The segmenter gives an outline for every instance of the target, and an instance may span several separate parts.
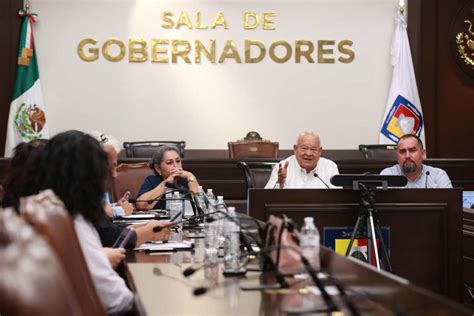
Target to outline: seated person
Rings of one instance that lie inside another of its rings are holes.
[[[110,167],[113,179],[117,179],[117,173],[116,169],[118,164],[117,157],[121,149],[119,141],[114,137],[110,135],[107,135],[97,131],[93,131],[93,132],[88,133],[99,142],[108,155]],[[107,191],[104,196],[106,205],[106,213],[111,217],[117,217],[126,215],[130,215],[133,211],[133,205],[128,202],[129,192],[127,192],[121,197],[117,203],[111,203],[111,199],[109,194]]]
[[[446,172],[442,169],[429,166],[423,164],[423,161],[426,156],[426,151],[423,147],[423,143],[419,137],[413,134],[407,134],[400,138],[397,145],[397,158],[398,164],[382,170],[381,175],[402,175],[406,177],[408,181],[406,188],[452,188],[452,183]]]
[[[294,154],[281,162],[274,167],[269,180],[265,187],[266,189],[277,188],[334,188],[330,181],[331,176],[339,174],[337,166],[333,161],[321,157],[322,149],[320,142],[320,137],[316,134],[312,132],[304,132],[300,134],[294,147]]]
[[[114,223],[112,217],[131,214],[133,210],[133,205],[128,202],[128,194],[126,193],[115,206],[110,204],[107,197],[105,201],[105,213],[95,225],[100,237],[103,247],[111,247],[122,231],[129,224],[123,223]],[[109,176],[110,182],[117,178],[117,157],[120,150],[120,146],[118,141],[115,137],[98,132],[88,133],[95,138],[101,145],[104,150],[107,154],[109,171]],[[145,225],[140,225],[134,226],[134,233],[126,245],[126,249],[132,249],[149,240],[160,240],[168,235],[159,234],[153,232],[153,228],[160,225],[159,221],[151,220]],[[106,249],[106,252],[109,256],[111,262],[116,262],[117,257],[112,255],[110,250]],[[111,183],[108,184],[110,188]]]
[[[94,225],[104,215],[103,198],[105,192],[106,180],[110,175],[107,155],[98,143],[91,137],[79,131],[67,131],[59,134],[52,138],[40,152],[34,162],[27,166],[29,174],[25,187],[24,195],[31,195],[45,189],[52,189],[64,203],[66,208],[73,220],[76,233],[94,284],[100,299],[108,314],[126,313],[133,308],[133,294],[127,287],[124,281],[113,269],[107,258]]]
[[[165,183],[175,183],[188,189],[193,192],[197,192],[199,184],[193,174],[187,171],[183,170],[182,164],[178,149],[174,146],[170,145],[162,145],[156,149],[150,162],[150,168],[154,171],[155,175],[148,176],[145,180],[139,191],[137,200],[141,201],[145,201],[157,199],[150,204],[147,202],[137,202],[137,208],[142,209],[166,209],[166,203],[165,199],[159,199],[161,197],[164,196],[167,190]]]

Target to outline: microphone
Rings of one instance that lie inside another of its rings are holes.
[[[329,190],[330,188],[326,182],[322,180],[322,179],[315,171],[314,176],[314,177],[319,179]]]
[[[430,171],[426,171],[425,175],[426,174],[425,184],[425,188],[428,188],[428,178],[430,174]]]

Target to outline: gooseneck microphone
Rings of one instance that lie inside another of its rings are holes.
[[[315,172],[314,175],[314,177],[319,179],[329,190],[330,188],[326,182],[321,179],[323,178],[319,177],[318,173]]]
[[[430,175],[430,171],[426,171],[425,176],[426,174],[425,183],[425,188],[428,188],[428,178]]]

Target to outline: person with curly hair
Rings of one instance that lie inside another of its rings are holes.
[[[107,153],[103,150],[100,144],[90,136],[78,131],[68,131],[59,134],[52,138],[40,152],[34,164],[29,164],[28,168],[30,175],[25,187],[25,195],[34,194],[46,189],[52,189],[55,193],[64,203],[66,208],[73,220],[77,236],[98,294],[102,303],[109,314],[125,313],[131,310],[133,306],[133,294],[127,287],[123,279],[114,271],[105,254],[97,231],[94,226],[104,214],[103,200],[106,184],[110,176]]]

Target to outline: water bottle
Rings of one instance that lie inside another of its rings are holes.
[[[216,209],[218,212],[215,217],[217,219],[218,233],[218,247],[223,247],[224,245],[225,239],[224,232],[226,219],[226,215],[223,213],[227,213],[227,208],[224,201],[224,197],[222,196],[217,196]]]
[[[236,215],[234,207],[228,207],[228,214],[230,218],[227,218],[224,222],[224,239],[225,237],[224,246],[224,268],[226,271],[237,272],[240,268],[240,227],[237,221]]]
[[[165,192],[165,200],[166,198],[165,204],[166,204],[165,208],[166,210],[170,210],[171,199],[173,198],[173,194],[172,189],[168,188],[167,188]]]
[[[205,236],[204,240],[205,246],[205,251],[206,255],[212,256],[213,255],[217,256],[218,240],[218,221],[214,218],[215,214],[213,215],[209,215],[209,216],[205,218],[204,225],[204,232]]]
[[[316,271],[319,271],[320,267],[319,253],[320,245],[320,237],[319,232],[314,223],[314,219],[311,217],[305,217],[304,221],[304,225],[301,231],[300,244],[303,256],[307,258],[309,262]]]
[[[199,208],[205,213],[208,213],[208,210],[206,204],[205,198],[205,194],[203,190],[202,186],[198,186],[198,190],[196,194],[195,193],[196,199],[196,203],[197,203]]]
[[[207,191],[206,196],[209,203],[208,208],[209,208],[208,211],[210,212],[214,210],[215,210],[216,202],[217,204],[216,198],[214,194],[212,189],[207,189]]]
[[[182,220],[184,208],[183,201],[180,196],[179,192],[174,192],[173,194],[172,201],[171,199],[169,205],[170,217],[174,219],[177,213],[181,212],[181,215],[177,217],[174,221],[178,221]]]

